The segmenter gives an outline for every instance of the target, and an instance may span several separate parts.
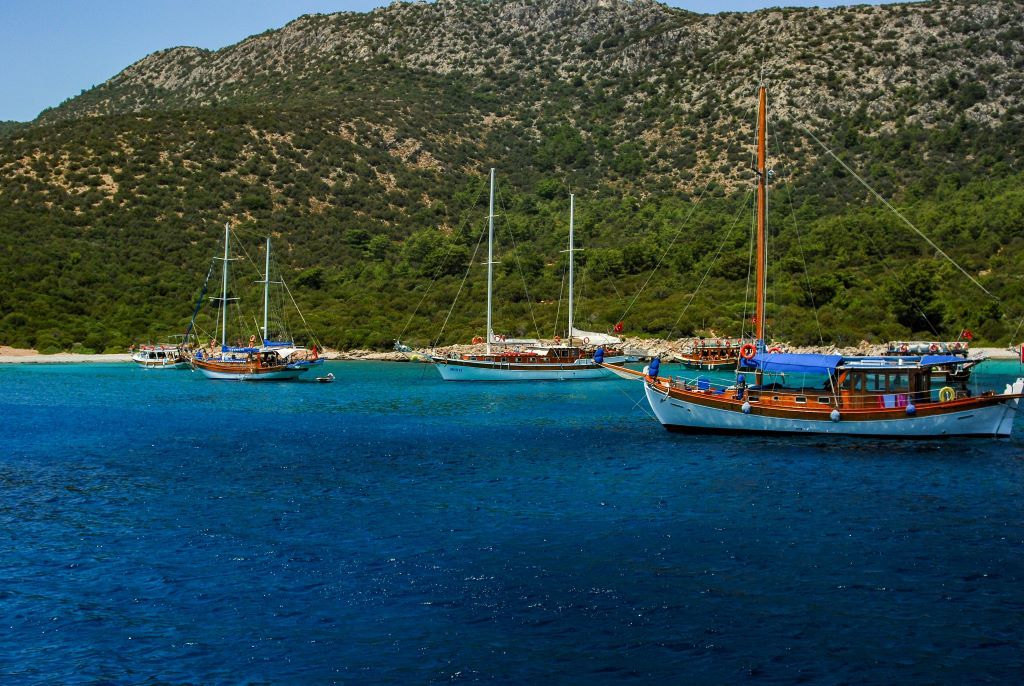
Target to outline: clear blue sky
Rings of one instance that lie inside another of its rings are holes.
[[[379,0],[0,0],[0,120],[30,121],[44,108],[50,107],[112,77],[133,62],[156,50],[183,45],[216,49],[232,44],[250,35],[280,27],[303,14],[367,10],[390,3]],[[671,0],[667,4],[698,12],[745,11],[772,6],[832,6],[855,3],[830,0]]]

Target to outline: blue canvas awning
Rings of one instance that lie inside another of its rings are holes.
[[[762,353],[749,360],[743,361],[742,366],[760,370],[767,373],[781,373],[785,372],[798,373],[832,374],[844,357],[840,355],[806,354],[800,353]]]

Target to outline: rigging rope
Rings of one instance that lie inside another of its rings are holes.
[[[953,265],[983,292],[998,302],[999,298],[986,289],[969,273],[939,247],[883,197],[830,149],[826,146],[806,127],[800,125],[801,129],[805,132],[831,157],[838,163],[870,192],[873,196],[887,207],[920,237],[924,240],[937,252]]]
[[[795,204],[793,198],[792,188],[788,183],[785,186],[789,203],[791,216],[797,237],[797,241],[800,253],[808,295],[810,300],[814,316],[820,344],[824,346],[824,340],[819,318],[818,314],[818,310],[811,284],[808,267],[800,230],[800,226],[795,213]],[[772,130],[773,136],[778,153],[781,158],[781,146],[779,142],[777,127],[772,126]]]
[[[507,221],[503,223],[512,244],[514,257],[522,280],[529,309],[534,325],[535,334],[539,340],[540,334],[539,328],[533,308],[533,304],[528,289],[515,241],[513,232]],[[500,187],[498,190],[498,203],[502,211],[501,216],[506,218],[508,214],[505,207],[504,200]]]
[[[454,310],[455,306],[467,280],[470,271],[478,253],[485,233],[486,233],[486,226],[481,232],[465,273],[461,282],[459,288],[439,331],[437,336],[432,344],[432,348],[436,348],[438,342]],[[490,331],[486,334],[490,337]]]
[[[440,275],[450,255],[456,244],[455,242],[450,242],[447,253],[435,271],[434,275],[410,316],[398,337],[399,342],[403,338],[419,309]],[[461,235],[464,228],[468,225],[471,214],[467,210],[463,221],[456,232],[456,235]],[[483,191],[483,187],[478,185],[477,193],[469,207],[474,209]]]
[[[690,295],[690,297],[679,316],[674,323],[668,338],[671,339],[675,334],[679,324],[692,302],[715,265],[738,222],[741,215],[751,195],[751,191],[748,189],[735,218],[726,235],[720,244],[711,262],[697,286]]]
[[[565,291],[565,286],[567,278],[567,271],[563,271],[561,280],[559,296],[556,308],[556,315],[553,323],[552,338],[554,338],[557,334],[557,330],[560,313],[561,302]]]
[[[741,325],[740,334],[741,340],[746,337],[747,329],[747,325],[750,321],[750,314],[747,309],[748,306],[751,302],[749,295],[750,294],[752,277],[755,258],[754,252],[756,241],[756,208],[751,206],[751,218],[748,245],[748,269],[745,287],[743,318]],[[748,198],[750,193],[748,190]]]
[[[635,304],[640,296],[644,291],[681,234],[683,226],[686,226],[698,206],[705,193],[711,184],[713,179],[709,176],[708,180],[698,197],[696,202],[692,204],[690,211],[677,230],[676,234],[662,253],[656,265],[648,276],[644,283],[637,292],[629,304],[618,319],[620,322],[625,320],[627,314]]]

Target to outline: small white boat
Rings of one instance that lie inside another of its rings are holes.
[[[320,383],[332,383],[335,377],[334,377],[333,373],[328,373],[326,376],[316,377],[316,381]]]
[[[173,345],[150,345],[140,347],[132,351],[131,358],[134,363],[146,369],[164,369],[185,368],[189,366],[189,361],[180,347]]]

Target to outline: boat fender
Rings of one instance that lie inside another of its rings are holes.
[[[599,364],[603,363],[604,356],[605,352],[603,347],[599,347],[595,350],[593,358],[595,363]]]
[[[648,368],[647,375],[655,380],[657,378],[660,367],[660,358],[656,356],[651,361]]]
[[[916,414],[916,407],[913,403],[909,403],[905,409],[907,415],[912,416]]]
[[[833,409],[830,414],[830,418],[832,422],[839,422],[841,418],[841,414],[837,409]]]
[[[745,343],[740,349],[740,354],[743,359],[748,360],[752,359],[756,353],[756,347],[750,343]]]
[[[750,414],[752,409],[752,407],[749,401],[745,401],[742,406],[741,408],[743,413],[746,414]]]
[[[955,399],[956,394],[954,389],[947,386],[939,390],[938,397],[941,402],[946,403],[951,401]]]

